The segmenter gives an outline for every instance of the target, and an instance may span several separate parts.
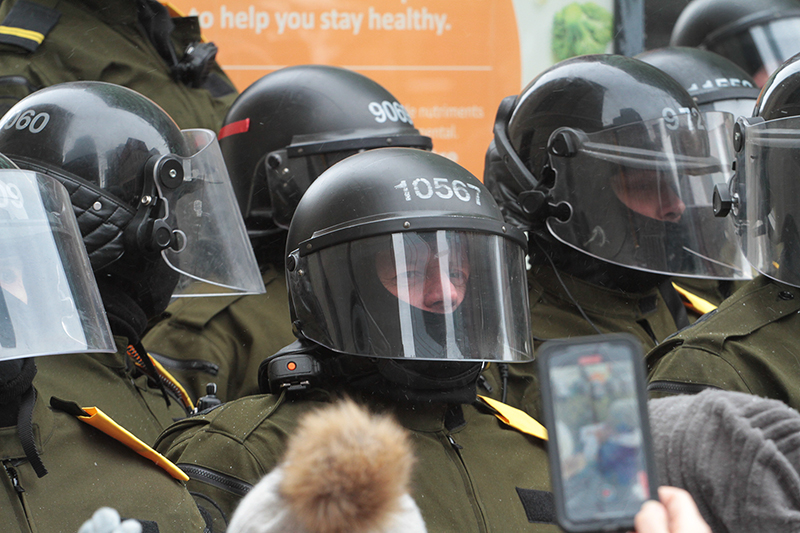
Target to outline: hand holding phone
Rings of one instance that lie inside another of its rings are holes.
[[[610,531],[629,531],[634,529],[634,518],[646,500],[658,498],[649,426],[642,350],[637,340],[629,335],[615,334],[545,342],[537,353],[546,425],[549,435],[548,450],[558,523],[565,530],[571,532]]]

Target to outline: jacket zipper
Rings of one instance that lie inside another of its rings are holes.
[[[488,529],[483,511],[478,503],[473,484],[461,454],[463,447],[457,443],[452,435],[448,433],[446,437],[453,451],[457,458],[457,461],[464,485],[469,490],[469,494],[479,528],[482,533],[488,533]]]
[[[210,469],[184,463],[180,463],[176,465],[192,479],[221,489],[238,496],[244,496],[252,489],[253,485]]]
[[[697,394],[707,389],[712,389],[721,390],[720,388],[715,386],[691,383],[687,383],[667,381],[654,381],[648,384],[647,389],[648,392],[661,392],[673,394]]]

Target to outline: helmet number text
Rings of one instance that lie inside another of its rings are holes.
[[[36,134],[43,130],[49,122],[50,116],[48,113],[44,112],[38,113],[33,109],[28,109],[16,115],[4,125],[4,129],[10,129],[15,126],[17,130],[23,130],[27,129],[32,133]]]
[[[410,187],[406,180],[400,181],[394,188],[403,191],[404,197],[406,201],[412,201],[412,192],[418,198],[424,200],[430,199],[435,195],[442,199],[450,199],[454,197],[463,202],[469,202],[473,198],[470,189],[475,192],[475,201],[477,205],[481,205],[480,197],[481,189],[475,185],[456,180],[451,181],[446,178],[433,178],[433,184],[426,178],[416,178],[411,183]]]
[[[12,183],[6,183],[0,180],[0,208],[5,208],[9,206],[19,209],[23,208],[23,203],[22,192],[16,184]]]
[[[683,125],[690,131],[701,130],[705,129],[702,119],[697,109],[686,107],[678,107],[677,110],[670,107],[666,107],[662,109],[662,116],[665,122],[667,128],[674,131]],[[682,114],[686,118],[681,118]]]
[[[398,101],[390,102],[385,100],[379,103],[375,101],[369,103],[368,108],[371,114],[375,117],[375,121],[379,123],[383,123],[388,121],[393,122],[402,122],[414,125],[409,115],[403,106]]]

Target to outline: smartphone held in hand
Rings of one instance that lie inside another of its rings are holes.
[[[544,342],[537,355],[546,425],[549,435],[548,449],[558,524],[567,532],[633,531],[634,517],[647,499],[658,499],[648,417],[643,354],[639,342],[633,337],[622,334],[605,335]]]

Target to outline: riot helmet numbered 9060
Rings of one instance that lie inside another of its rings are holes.
[[[275,233],[277,228],[287,229],[299,199],[312,182],[328,167],[352,154],[372,148],[398,146],[430,150],[432,146],[430,138],[420,135],[406,109],[382,86],[363,75],[341,68],[317,65],[304,65],[285,68],[269,74],[254,83],[239,96],[229,111],[219,134],[221,146],[250,236],[256,248],[260,245],[258,239]]]
[[[526,242],[523,232],[505,223],[497,206],[479,180],[457,164],[441,156],[425,151],[401,148],[388,148],[359,153],[329,168],[308,189],[300,201],[291,224],[287,242],[287,274],[292,318],[300,336],[335,352],[377,358],[470,361],[520,361],[532,358],[532,344],[524,261]]]
[[[796,0],[693,0],[681,13],[673,29],[670,44],[674,46],[700,47],[724,56],[741,67],[754,78],[760,88],[783,61],[800,51],[800,3]]]
[[[779,281],[800,287],[800,184],[797,179],[800,168],[800,54],[785,63],[772,75],[762,90],[752,118],[741,117],[737,122],[734,143],[737,150],[737,170],[727,190],[720,190],[716,208],[719,215],[724,216],[731,212],[736,224],[741,245],[748,260],[761,273]]]
[[[55,179],[38,173],[16,169],[11,161],[0,155],[0,275],[0,360],[43,355],[83,352],[114,352],[115,348],[101,300],[66,189]]]
[[[485,181],[492,186],[510,219],[533,232],[534,238],[554,238],[579,252],[605,262],[650,273],[725,279],[746,278],[745,260],[732,242],[735,228],[710,217],[714,185],[728,181],[732,158],[729,141],[734,118],[729,113],[713,112],[701,114],[692,98],[678,82],[660,70],[638,60],[621,56],[602,55],[579,57],[559,63],[533,80],[519,97],[505,98],[498,111],[493,145],[490,150]]]
[[[207,130],[180,130],[171,118],[153,102],[128,88],[100,82],[77,82],[56,85],[39,91],[19,101],[0,121],[0,146],[18,166],[53,176],[67,186],[94,271],[134,282],[138,286],[160,283],[170,275],[154,275],[153,265],[165,264],[173,273],[174,296],[264,292],[263,286],[214,133]],[[164,288],[168,298],[173,288]]]

